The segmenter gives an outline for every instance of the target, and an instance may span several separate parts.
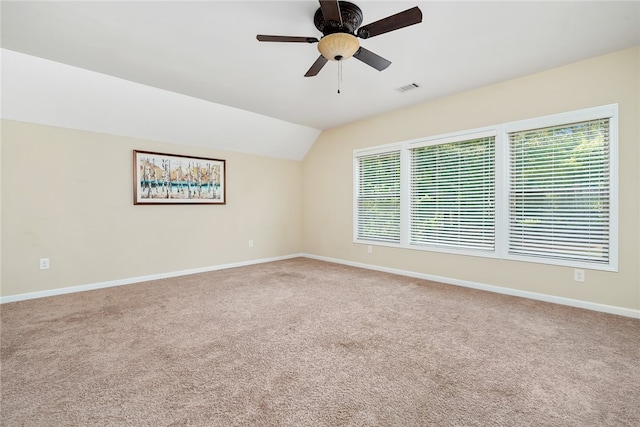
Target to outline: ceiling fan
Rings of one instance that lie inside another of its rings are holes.
[[[319,9],[315,12],[314,23],[316,27],[323,35],[320,39],[313,37],[285,36],[271,35],[257,35],[257,40],[263,42],[318,43],[318,49],[321,54],[304,76],[307,77],[316,76],[328,60],[341,61],[353,57],[380,71],[385,69],[392,63],[386,59],[360,46],[358,38],[365,39],[416,24],[422,22],[422,13],[417,6],[366,25],[362,26],[363,14],[359,7],[350,2],[333,0],[325,1],[321,0]]]

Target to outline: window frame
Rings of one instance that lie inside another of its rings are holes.
[[[359,243],[393,246],[400,247],[402,240],[402,222],[399,217],[400,238],[398,243],[389,240],[381,239],[359,238],[360,223],[358,215],[360,211],[359,207],[360,195],[360,160],[364,158],[368,158],[376,156],[381,156],[398,153],[400,160],[399,195],[401,204],[402,202],[402,151],[394,146],[390,147],[381,147],[371,150],[363,150],[356,156],[354,151],[354,170],[353,215],[354,220],[353,225],[353,239]],[[400,206],[400,218],[402,215],[402,206]]]
[[[404,182],[405,186],[401,188],[401,196],[406,197],[405,221],[406,227],[405,234],[405,239],[402,241],[407,248],[437,252],[489,257],[494,258],[498,256],[495,241],[496,236],[495,221],[494,224],[494,250],[479,250],[460,247],[456,247],[440,245],[434,245],[416,244],[412,243],[410,238],[411,214],[411,150],[424,147],[448,144],[465,143],[463,142],[493,137],[494,139],[494,172],[496,179],[498,175],[496,158],[498,154],[498,133],[496,127],[485,128],[468,131],[457,132],[444,135],[417,140],[410,142],[405,145],[406,155],[406,163],[400,167],[405,166],[406,176]],[[494,209],[494,219],[498,212],[497,205]],[[498,190],[494,183],[494,199]]]
[[[498,224],[504,237],[500,243],[501,258],[510,260],[587,269],[618,272],[618,206],[619,202],[618,185],[618,104],[610,104],[601,106],[511,122],[502,125],[502,132],[504,140],[504,154],[503,159],[506,169],[508,165],[510,153],[509,134],[512,133],[564,125],[568,126],[575,123],[601,119],[609,119],[609,160],[608,164],[609,178],[609,252],[608,263],[600,263],[584,261],[511,254],[509,252],[509,192],[510,186],[508,172],[504,177],[504,199],[501,203],[503,221]]]
[[[480,128],[449,133],[354,150],[353,155],[353,243],[434,252],[553,265],[609,271],[618,271],[618,144],[618,104],[609,104],[601,106],[504,123]],[[609,263],[601,263],[509,254],[509,176],[509,133],[561,125],[565,125],[604,118],[609,118]],[[410,244],[411,205],[411,149],[427,146],[460,142],[491,136],[495,137],[495,161],[494,165],[495,181],[494,190],[495,204],[494,221],[495,243],[493,251],[425,245]],[[389,153],[400,151],[400,243],[358,238],[358,159],[366,156]]]

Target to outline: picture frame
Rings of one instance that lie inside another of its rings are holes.
[[[133,169],[134,205],[187,204],[226,204],[226,160],[219,159],[135,150],[133,150]]]

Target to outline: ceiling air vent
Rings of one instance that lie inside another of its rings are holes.
[[[396,89],[396,90],[400,92],[404,92],[415,89],[420,87],[420,85],[416,83],[410,83],[412,84],[405,85]]]

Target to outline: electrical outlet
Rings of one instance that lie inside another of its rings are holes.
[[[371,245],[367,245],[367,251],[368,253],[372,253],[373,251],[373,249]]]
[[[248,241],[248,245],[251,249],[254,245],[254,241],[253,240],[250,240]]]
[[[40,270],[45,270],[50,268],[50,262],[49,258],[44,258],[39,260]]]
[[[574,281],[580,282],[584,282],[585,280],[585,270],[581,269],[574,269]]]

